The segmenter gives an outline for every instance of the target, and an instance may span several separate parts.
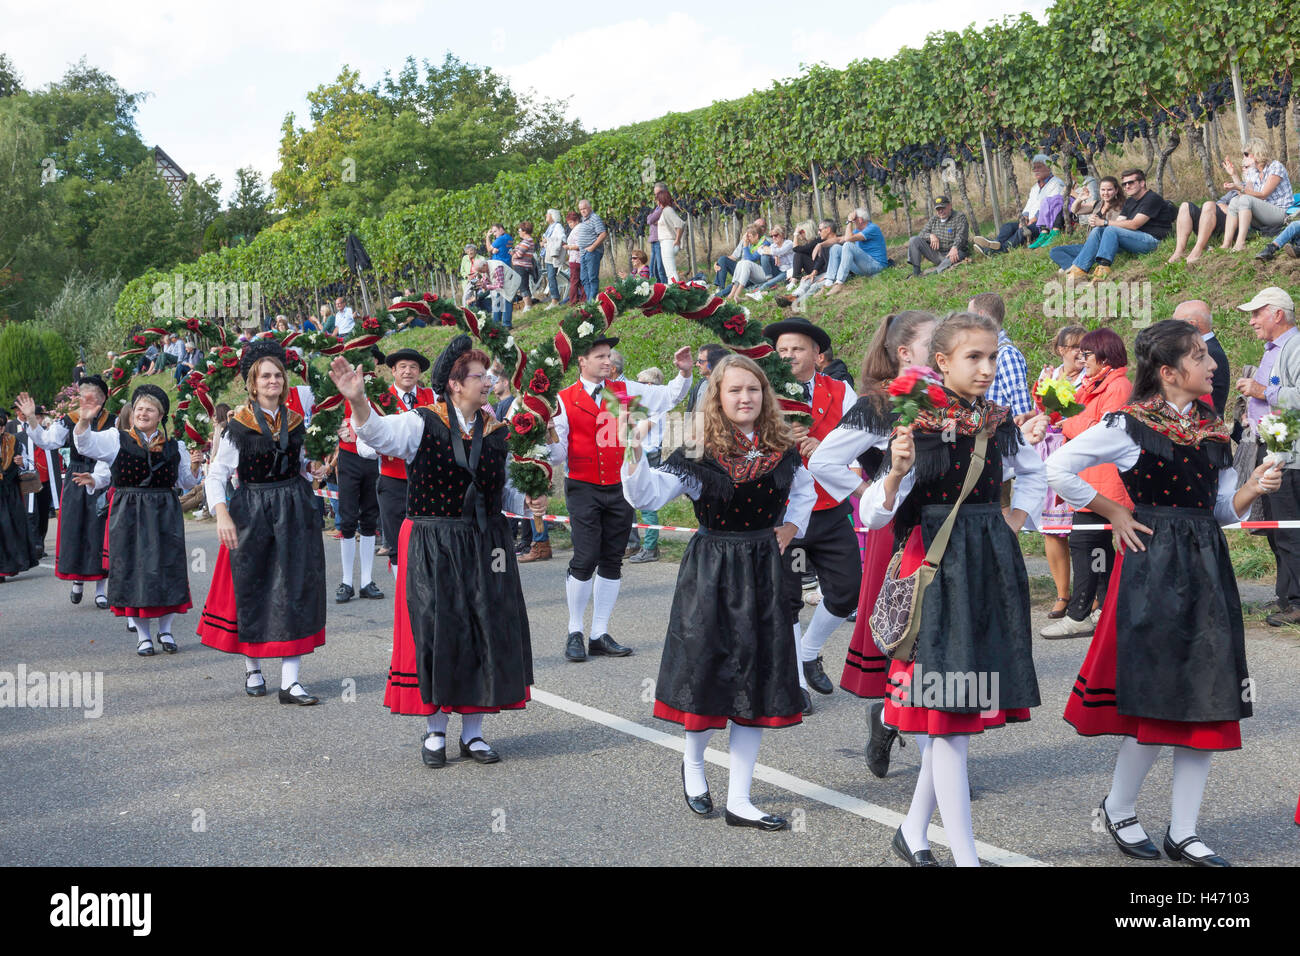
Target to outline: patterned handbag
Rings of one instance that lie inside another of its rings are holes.
[[[923,562],[914,572],[906,576],[900,576],[899,569],[904,550],[896,551],[887,567],[884,580],[870,617],[870,625],[874,642],[883,655],[892,659],[910,662],[915,656],[924,593],[936,573],[950,538],[958,510],[973,489],[984,467],[988,438],[988,431],[982,427],[977,434],[972,458],[958,498],[928,549]]]

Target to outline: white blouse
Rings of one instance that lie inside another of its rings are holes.
[[[216,451],[210,459],[204,484],[206,499],[209,509],[218,502],[227,502],[226,487],[232,475],[236,473],[240,459],[239,452],[234,442],[227,440],[224,429]],[[312,477],[310,464],[311,460],[304,448],[300,450],[300,476],[310,482]],[[277,409],[262,409],[269,417],[277,414]]]
[[[73,431],[74,443],[79,453],[86,457],[93,458],[108,467],[114,462],[120,450],[120,431],[115,428],[100,431],[88,430],[80,433]],[[177,440],[173,443],[179,448],[180,460],[175,487],[187,492],[199,483],[199,476],[194,474],[191,469],[188,452],[181,441]],[[146,437],[151,442],[159,432],[155,432]],[[96,491],[99,487],[98,469],[96,469]]]
[[[668,385],[655,385],[620,379],[629,396],[636,398],[644,407],[647,414],[652,419],[665,413],[677,405],[685,396],[691,385],[692,377],[678,374]],[[568,452],[569,420],[565,401],[562,395],[557,399],[557,410],[550,424],[554,427],[557,438],[556,442],[548,444],[549,461],[554,466],[566,461]],[[582,386],[590,396],[599,383],[580,378]]]
[[[60,421],[55,421],[47,428],[37,424],[29,425],[28,434],[35,445],[46,450],[55,451],[62,449],[69,436],[69,429]],[[86,495],[94,495],[111,484],[111,469],[109,464],[97,459],[92,471],[94,486],[85,488]]]
[[[863,480],[870,482],[874,476],[860,475],[855,469],[858,457],[871,449],[886,449],[890,439],[890,434],[879,434],[858,428],[841,425],[832,430],[822,441],[808,461],[808,470],[820,486],[839,503],[855,492]]]

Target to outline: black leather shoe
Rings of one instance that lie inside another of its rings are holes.
[[[1259,261],[1264,262],[1272,260],[1280,251],[1278,246],[1269,241],[1265,246],[1254,258]]]
[[[803,662],[802,667],[805,678],[812,689],[823,695],[829,695],[833,693],[833,684],[824,671],[822,664],[823,657],[819,656],[813,661]]]
[[[569,633],[566,643],[565,653],[564,655],[567,660],[573,662],[581,662],[587,659],[584,636],[581,631]]]
[[[702,816],[710,815],[714,808],[709,791],[707,789],[703,795],[693,797],[686,789],[684,762],[681,767],[683,790],[687,806],[693,812]]]
[[[132,633],[136,633],[137,629],[135,625],[129,622],[126,625],[128,632]]]
[[[385,593],[379,589],[376,583],[372,581],[360,590],[359,597],[367,599],[384,599]]]
[[[341,584],[336,590],[335,599],[337,603],[346,603],[354,597],[355,593],[352,586],[345,584]]]
[[[930,849],[919,850],[914,852],[908,847],[900,826],[892,839],[892,846],[897,855],[911,866],[916,867],[937,867],[938,863],[934,858]]]
[[[71,603],[75,604],[79,604],[82,599],[84,591],[83,589],[75,589],[71,591],[70,596]]]
[[[803,716],[808,716],[812,714],[814,710],[810,694],[806,689],[800,688],[803,706],[802,711]]]
[[[607,632],[589,642],[588,653],[593,656],[600,656],[623,657],[629,656],[633,653],[632,649],[617,643]]]
[[[137,653],[140,656],[154,656],[156,653],[151,639],[145,638],[138,642]]]
[[[267,695],[265,679],[257,684],[250,684],[248,678],[255,674],[261,676],[260,668],[246,673],[245,690],[247,695],[254,697],[261,697]]]
[[[1139,859],[1150,860],[1158,859],[1160,854],[1152,841],[1147,837],[1132,843],[1123,841],[1118,835],[1118,831],[1138,823],[1136,816],[1128,818],[1117,823],[1112,823],[1106,811],[1105,798],[1100,805],[1102,817],[1107,829],[1120,851],[1126,855]]]
[[[1169,832],[1168,827],[1163,842],[1165,852],[1170,860],[1187,862],[1197,866],[1208,867],[1230,867],[1229,862],[1221,856],[1214,854],[1199,857],[1193,856],[1185,852],[1185,847],[1200,840],[1199,836],[1193,835],[1176,844],[1172,842]]]
[[[109,605],[107,598],[104,596],[97,595],[95,599],[95,604],[97,608],[103,610],[108,609]]]
[[[757,820],[753,820],[735,815],[729,810],[725,810],[725,823],[730,826],[755,828],[767,831],[776,831],[788,828],[789,824],[785,819],[774,815],[765,815]]]
[[[462,758],[467,757],[481,764],[494,764],[500,762],[500,756],[494,749],[480,750],[475,750],[470,746],[475,742],[482,742],[486,744],[482,737],[476,737],[467,742],[460,740],[460,753]]]
[[[169,654],[175,654],[178,650],[178,646],[172,639],[173,635],[169,633],[158,634],[158,641],[164,651]]]
[[[900,748],[906,745],[896,729],[883,725],[882,718],[884,703],[878,702],[869,707],[869,738],[866,750],[866,757],[869,770],[878,778],[884,778],[888,772],[892,745],[897,738]]]
[[[423,763],[426,767],[437,768],[444,767],[446,763],[445,733],[429,732],[423,735],[421,739],[421,755]],[[435,751],[423,745],[429,736],[444,738],[444,746]]]
[[[309,706],[318,703],[318,698],[309,694],[301,684],[295,681],[288,690],[284,689],[279,690],[279,703],[284,704],[296,704],[304,706]],[[300,693],[293,693],[296,687]]]

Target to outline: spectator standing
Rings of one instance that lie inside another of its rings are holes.
[[[574,232],[582,222],[581,217],[576,213],[570,212],[566,218],[569,229],[568,238],[565,245],[570,280],[569,289],[568,304],[573,305],[583,302],[587,298],[581,275],[581,248],[574,236]]]
[[[1033,157],[1031,164],[1035,182],[1018,221],[1003,224],[994,240],[975,235],[972,243],[986,255],[1008,250],[1036,239],[1044,228],[1050,228],[1064,206],[1065,187],[1063,182],[1050,171],[1050,159],[1046,154],[1038,153]]]
[[[1029,391],[1027,381],[1027,364],[1022,352],[1017,348],[1003,328],[1005,317],[1005,304],[998,293],[980,293],[968,303],[968,310],[992,319],[998,326],[998,350],[994,383],[990,387],[986,396],[988,401],[1011,409],[1016,416],[1032,413],[1036,408]]]
[[[970,257],[969,223],[964,213],[954,210],[949,196],[941,195],[936,199],[933,213],[920,233],[908,241],[908,261],[912,268],[912,277],[922,275],[921,262],[923,258],[938,267],[933,272],[940,272]]]
[[[546,308],[552,308],[561,304],[561,299],[557,276],[558,271],[566,261],[564,246],[567,234],[558,209],[547,209],[547,226],[542,238],[544,261],[548,283],[548,289],[551,301]]]
[[[686,410],[687,414],[693,414],[705,389],[712,370],[729,351],[726,347],[716,343],[702,346],[698,349],[694,369],[701,376],[691,387],[687,395]]]
[[[1170,317],[1188,322],[1197,328],[1206,344],[1207,351],[1216,364],[1212,379],[1211,403],[1220,419],[1224,417],[1227,399],[1231,384],[1230,364],[1225,351],[1214,333],[1212,314],[1209,304],[1202,300],[1190,300],[1179,303]]]
[[[580,272],[586,298],[594,300],[599,288],[599,271],[605,243],[608,237],[608,231],[602,219],[593,211],[589,200],[583,199],[578,202],[578,210],[581,220],[578,226],[570,233],[570,245],[576,245],[580,254]]]
[[[682,244],[686,224],[676,210],[673,198],[666,185],[661,182],[655,184],[654,195],[656,206],[651,215],[656,215],[658,250],[657,255],[659,266],[656,275],[658,282],[678,282],[678,273],[676,265],[676,253]],[[652,251],[651,267],[654,274],[656,253]]]
[[[492,298],[492,318],[508,329],[512,327],[513,300],[521,281],[518,273],[508,263],[495,259],[488,261],[480,261],[476,267],[482,288],[490,293]]]
[[[523,297],[524,312],[528,311],[533,303],[531,296],[531,282],[537,277],[537,267],[535,255],[536,243],[533,236],[533,222],[525,219],[516,226],[519,237],[515,243],[511,252],[511,265],[519,275],[521,282],[520,286]]]
[[[1091,232],[1078,256],[1067,271],[1066,282],[1073,282],[1086,277],[1093,270],[1092,281],[1100,281],[1108,278],[1115,255],[1121,250],[1136,255],[1143,255],[1154,251],[1160,241],[1169,235],[1176,218],[1175,208],[1158,193],[1147,188],[1144,171],[1130,168],[1121,174],[1121,184],[1126,196],[1120,217]],[[1089,224],[1102,225],[1097,216]]]
[[[490,259],[508,264],[511,262],[511,252],[514,241],[501,224],[497,223],[492,225],[487,235],[487,241],[491,251]]]

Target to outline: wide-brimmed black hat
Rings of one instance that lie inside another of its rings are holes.
[[[609,337],[601,336],[592,341],[581,351],[576,354],[581,355],[585,355],[595,348],[602,345],[608,345],[612,350],[620,341],[619,337]]]
[[[286,363],[286,356],[284,347],[279,341],[273,338],[256,338],[248,343],[242,351],[239,364],[241,377],[246,380],[252,367],[258,360],[268,357],[277,359],[283,367]]]
[[[162,405],[162,415],[164,419],[168,416],[170,408],[170,401],[165,391],[157,385],[145,383],[139,386],[132,392],[131,400],[133,405],[140,396],[147,396],[156,399]]]
[[[408,360],[417,362],[422,372],[428,371],[431,363],[428,358],[418,351],[411,348],[404,348],[387,355],[383,362],[392,369],[398,361]]]
[[[824,352],[832,348],[830,337],[826,331],[803,316],[792,316],[785,320],[767,325],[763,329],[763,336],[775,344],[781,335],[791,333],[804,335],[812,339],[818,346],[820,351]]]
[[[473,349],[473,340],[467,335],[461,334],[453,338],[439,355],[433,364],[433,370],[431,374],[431,386],[440,397],[446,396],[450,371],[458,358]]]

